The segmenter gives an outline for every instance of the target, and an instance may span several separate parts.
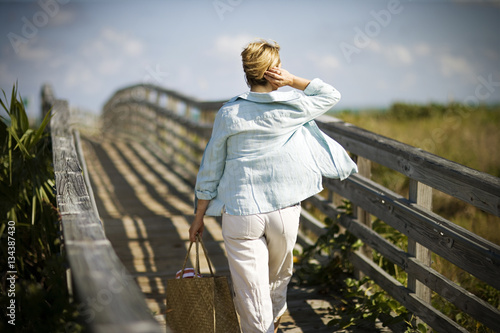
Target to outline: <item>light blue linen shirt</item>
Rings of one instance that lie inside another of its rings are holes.
[[[249,92],[234,97],[221,107],[215,118],[212,135],[205,150],[197,177],[195,195],[197,199],[211,200],[205,215],[219,216],[223,207],[229,215],[247,215],[269,212],[295,204],[321,191],[322,187],[322,176],[344,179],[357,171],[357,166],[339,144],[321,131],[313,120],[331,109],[340,99],[340,93],[334,88],[319,79],[313,79],[302,94],[297,91],[261,93]]]

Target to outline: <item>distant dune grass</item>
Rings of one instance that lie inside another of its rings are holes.
[[[416,105],[397,103],[384,111],[361,111],[357,112],[343,111],[332,115],[354,125],[430,152],[434,154],[500,178],[500,106],[492,107],[481,106],[472,108],[457,104],[441,105],[436,104]],[[434,189],[433,198],[433,210],[444,217],[489,240],[500,245],[500,233],[497,232],[500,225],[500,218],[486,214],[472,206],[438,191]],[[401,174],[374,163],[372,170],[374,180],[394,191],[404,196],[408,195],[408,179]]]
[[[340,111],[331,115],[362,128],[419,148],[471,168],[500,177],[500,106],[480,106],[471,108],[458,104],[440,105],[436,104],[416,105],[396,103],[387,110],[367,111]],[[470,231],[500,246],[500,218],[483,212],[472,206],[434,189],[433,194],[433,211]],[[471,275],[433,253],[432,267],[441,273],[496,307],[499,306],[500,292],[486,285]],[[409,182],[404,175],[373,162],[372,167],[372,179],[395,192],[407,197]],[[433,304],[466,327],[474,327],[477,323],[472,319],[434,293]]]

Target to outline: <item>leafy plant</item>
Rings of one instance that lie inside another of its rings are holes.
[[[351,275],[353,267],[347,258],[349,252],[357,249],[362,246],[362,242],[348,232],[341,232],[338,223],[330,218],[326,218],[325,223],[328,228],[328,232],[320,236],[314,245],[304,250],[301,256],[301,260],[300,269],[295,273],[301,283],[306,284],[323,285],[324,288],[334,287],[334,284]],[[352,213],[352,206],[349,201],[345,201],[343,206],[338,208],[348,215]],[[319,257],[320,263],[315,258]]]
[[[335,219],[325,218],[325,224],[329,227],[328,232],[318,238],[314,245],[304,250],[300,266],[296,274],[302,284],[320,285],[323,293],[327,293],[337,301],[331,310],[331,314],[335,317],[328,323],[336,329],[345,329],[351,326],[362,327],[375,330],[378,322],[384,326],[401,323],[406,327],[407,332],[425,332],[425,324],[414,328],[411,315],[403,306],[391,298],[368,277],[364,277],[359,281],[354,278],[353,267],[349,259],[349,254],[361,247],[363,243],[347,231],[341,231],[337,221],[344,215],[352,215],[352,204],[348,201],[344,201],[344,205],[338,208],[344,212]],[[381,223],[376,223],[379,232],[389,234],[396,243],[404,241],[401,235],[387,228]],[[374,252],[375,257],[382,265],[389,266],[390,262]]]
[[[7,267],[7,257],[13,255],[7,252],[8,236],[15,236],[15,269],[17,273],[15,297],[8,297],[6,282],[7,272],[1,272],[0,296],[1,304],[5,304],[14,298],[16,307],[15,326],[9,325],[5,305],[0,312],[0,332],[14,329],[25,332],[64,332],[66,326],[75,319],[76,312],[70,303],[66,287],[66,277],[65,259],[61,247],[59,216],[55,205],[54,180],[50,140],[46,127],[50,119],[50,112],[46,115],[38,128],[32,129],[21,98],[17,92],[17,85],[14,85],[9,106],[5,92],[3,92],[4,99],[0,98],[0,102],[8,117],[0,116],[0,232],[0,267]],[[15,221],[15,232],[8,228],[9,221]],[[78,325],[73,325],[74,330],[78,332]]]
[[[406,308],[393,299],[387,296],[385,292],[376,286],[370,278],[365,277],[360,280],[349,278],[345,279],[342,287],[340,290],[341,296],[340,301],[338,306],[334,306],[331,313],[336,316],[328,323],[338,329],[345,329],[351,326],[370,328],[375,329],[378,320],[382,326],[387,327],[394,324],[403,324],[405,328],[405,332],[426,332],[426,325],[420,324],[415,327],[412,321],[413,318]]]

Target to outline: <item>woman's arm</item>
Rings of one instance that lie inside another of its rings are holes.
[[[277,88],[285,86],[289,86],[293,88],[304,91],[311,81],[312,80],[305,79],[294,75],[290,73],[286,70],[278,67],[274,67],[265,72],[264,76],[270,83],[273,87]]]
[[[189,237],[191,242],[194,242],[196,238],[196,235],[199,234],[201,238],[204,230],[204,216],[209,204],[210,200],[208,200],[198,199],[198,203],[197,208],[194,219],[189,230]]]
[[[202,235],[204,228],[204,222],[203,218],[208,208],[210,202],[217,194],[217,189],[225,167],[227,138],[229,134],[225,123],[222,118],[220,110],[216,116],[211,137],[205,149],[197,176],[195,188],[196,206],[195,216],[193,221],[189,230],[189,237],[191,241],[195,241],[196,234]]]
[[[290,86],[294,88],[302,90],[307,97],[288,102],[298,110],[302,110],[301,119],[304,123],[314,119],[328,111],[340,100],[341,95],[335,88],[330,85],[325,83],[319,79],[309,80],[298,77],[279,67],[274,67],[265,72],[265,77],[272,86],[276,89],[283,86]]]

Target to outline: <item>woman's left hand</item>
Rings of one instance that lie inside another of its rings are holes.
[[[275,88],[277,88],[285,86],[289,86],[293,85],[294,79],[294,75],[290,74],[287,70],[277,67],[273,67],[275,68],[271,68],[264,73],[264,76],[271,85]]]
[[[189,237],[191,242],[194,242],[196,239],[196,235],[199,235],[201,239],[204,229],[204,221],[203,216],[199,217],[200,216],[196,216],[190,227],[189,232]]]
[[[210,200],[207,200],[199,199],[197,203],[197,208],[195,216],[193,221],[189,230],[189,235],[190,241],[194,242],[196,240],[196,236],[198,233],[201,238],[204,230],[204,216],[209,204]]]

